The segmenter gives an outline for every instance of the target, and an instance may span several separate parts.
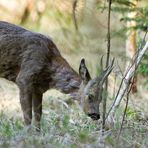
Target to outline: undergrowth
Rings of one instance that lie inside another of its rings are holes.
[[[82,112],[79,107],[78,103],[73,103],[69,105],[62,99],[49,96],[46,100],[43,105],[43,114],[41,122],[41,133],[36,132],[35,127],[32,125],[30,128],[24,127],[22,119],[18,118],[9,118],[8,114],[4,112],[1,112],[0,117],[0,147],[10,148],[12,147],[27,148],[25,147],[46,148],[52,147],[63,148],[77,148],[85,147],[92,148],[97,147],[95,148],[106,147],[148,147],[148,124],[147,119],[143,118],[139,112],[137,112],[131,108],[128,108],[126,116],[126,119],[124,123],[123,129],[120,136],[119,141],[117,141],[118,136],[123,112],[120,108],[115,117],[115,124],[113,128],[106,130],[102,135],[101,128],[101,121],[93,121]]]

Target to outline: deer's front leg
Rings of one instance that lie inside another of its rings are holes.
[[[21,106],[23,113],[25,125],[30,125],[32,120],[32,94],[28,93],[23,94],[25,93],[21,90],[20,91],[20,100]]]
[[[32,120],[32,88],[33,90],[31,83],[31,81],[27,78],[23,77],[20,73],[19,76],[18,76],[16,81],[20,90],[20,100],[21,106],[23,113],[25,125],[30,125]]]
[[[35,125],[38,131],[39,129],[40,131],[40,122],[42,114],[42,93],[41,93],[36,90],[35,90],[33,94],[33,107],[34,113]]]

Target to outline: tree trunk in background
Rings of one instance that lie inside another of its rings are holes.
[[[20,24],[25,24],[28,20],[30,16],[32,20],[36,22],[36,23],[40,25],[40,21],[42,17],[44,12],[45,12],[46,6],[46,0],[35,0],[37,1],[31,0],[27,0],[27,2],[22,16]],[[33,15],[30,14],[32,13]]]
[[[46,9],[46,0],[41,0],[37,1],[36,11],[37,13],[37,22],[40,26],[40,22],[43,15]]]
[[[126,48],[126,52],[127,62],[128,60],[127,64],[127,68],[129,64],[129,61],[132,61],[132,59],[135,54],[137,50],[136,43],[136,30],[132,28],[136,26],[136,22],[132,20],[133,21],[128,21],[127,24],[127,28],[129,29],[127,33]],[[132,89],[132,93],[136,93],[137,91],[137,75],[135,75],[134,79],[134,83]],[[136,18],[136,9],[135,11],[129,12],[128,15],[129,18],[132,19]],[[131,1],[134,5],[130,7],[133,9],[137,7],[138,1],[139,0],[131,0]]]
[[[22,16],[20,24],[25,24],[28,19],[30,14],[33,7],[33,5],[34,1],[32,0],[27,0],[27,2],[26,6],[24,10],[24,12]]]

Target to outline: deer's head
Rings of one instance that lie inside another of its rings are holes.
[[[80,64],[79,71],[80,76],[82,80],[79,91],[78,95],[79,100],[84,112],[94,120],[98,120],[100,117],[99,109],[99,105],[101,102],[102,101],[101,96],[103,85],[104,82],[110,73],[112,69],[113,63],[112,61],[112,63],[106,70],[102,71],[102,72],[99,77],[97,77],[93,79],[91,79],[91,77],[87,68],[85,64],[85,60],[83,59],[82,59]]]

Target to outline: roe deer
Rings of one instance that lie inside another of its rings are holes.
[[[0,21],[0,76],[16,83],[20,90],[20,100],[22,111],[23,111],[24,121],[26,125],[30,125],[32,120],[32,107],[33,109],[36,123],[38,128],[40,127],[40,121],[42,113],[42,99],[43,93],[49,89],[53,88],[59,90],[64,93],[69,94],[74,98],[76,98],[80,103],[85,113],[93,119],[96,120],[100,118],[99,109],[99,105],[102,99],[98,99],[99,88],[100,88],[107,77],[110,73],[112,69],[112,65],[102,72],[100,76],[96,78],[92,79],[91,78],[87,68],[86,67],[84,58],[83,60],[82,58],[79,69],[79,75],[74,71],[67,62],[61,55],[55,44],[53,43],[51,39],[43,35],[29,31],[20,27],[14,25],[6,22]]]

